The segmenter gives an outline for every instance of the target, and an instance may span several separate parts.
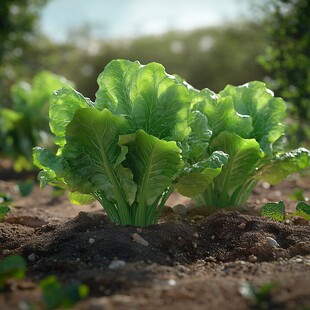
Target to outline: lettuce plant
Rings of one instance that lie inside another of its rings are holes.
[[[51,130],[55,136],[55,142],[59,148],[56,155],[46,149],[38,147],[34,149],[34,163],[42,170],[39,175],[41,186],[49,184],[65,187],[70,191],[69,195],[72,202],[83,203],[96,199],[101,203],[111,220],[126,225],[147,226],[157,222],[162,208],[174,188],[173,184],[182,173],[187,159],[183,154],[183,147],[190,138],[194,139],[196,135],[191,133],[190,120],[190,94],[187,88],[165,72],[164,67],[156,63],[151,63],[144,66],[139,63],[122,60],[115,60],[110,63],[98,77],[99,88],[94,103],[70,88],[64,88],[54,93],[51,99],[49,114]],[[209,165],[210,160],[205,165],[201,164],[206,169]],[[209,167],[210,172],[215,169]],[[216,170],[220,169],[215,165]]]
[[[0,138],[0,153],[14,160],[14,168],[16,171],[29,170],[33,169],[32,158],[32,148],[37,145],[46,146],[51,144],[51,135],[48,124],[48,120],[49,99],[53,92],[63,86],[73,84],[64,78],[43,70],[34,77],[31,84],[24,82],[20,82],[13,85],[11,89],[11,96],[12,108],[0,108],[0,123],[1,127]]]
[[[310,167],[310,153],[306,148],[301,148],[288,152],[284,152],[284,129],[283,121],[286,115],[285,104],[281,98],[274,97],[272,92],[262,82],[254,81],[238,87],[227,85],[224,90],[217,94],[207,89],[200,91],[196,90],[179,78],[180,82],[187,86],[191,95],[191,113],[200,114],[200,122],[195,121],[191,124],[193,132],[199,132],[203,137],[189,144],[189,162],[191,166],[187,167],[184,174],[178,181],[176,187],[179,192],[187,196],[193,197],[203,188],[198,188],[201,184],[204,188],[204,193],[196,197],[197,204],[214,207],[235,206],[245,204],[249,195],[260,180],[266,181],[273,185],[279,183],[289,175],[306,168]],[[207,184],[200,181],[204,179],[197,169],[196,161],[208,160],[215,151],[220,151],[228,156],[227,161],[219,173],[211,180],[207,180]]]
[[[289,174],[309,166],[310,156],[308,150],[300,149],[283,155],[279,149],[284,126],[279,121],[286,115],[283,101],[272,96],[262,83],[255,82],[236,88],[229,86],[218,95],[207,89],[200,91],[196,90],[176,76],[168,75],[161,64],[153,63],[145,65],[124,60],[115,60],[108,64],[98,78],[99,89],[93,102],[71,88],[63,88],[54,93],[50,102],[49,114],[51,131],[55,136],[55,144],[59,147],[56,155],[45,148],[38,147],[34,149],[34,163],[43,170],[38,175],[42,187],[48,184],[59,186],[69,190],[69,197],[73,203],[87,203],[95,199],[101,203],[111,220],[124,225],[146,226],[157,223],[161,211],[171,192],[175,189],[185,196],[197,197],[207,205],[222,207],[244,203],[253,188],[261,178],[272,183],[280,181]]]

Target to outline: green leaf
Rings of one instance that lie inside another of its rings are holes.
[[[123,115],[130,120],[132,111],[131,101],[129,91],[130,93],[130,88],[135,79],[135,76],[142,67],[138,61],[132,62],[128,60],[112,60],[105,68],[103,72],[99,74],[97,81],[99,85],[99,88],[96,94],[96,99],[95,104],[97,108],[101,110],[105,108],[109,109],[113,114],[119,115]]]
[[[82,194],[78,192],[69,192],[68,195],[69,199],[72,204],[82,205],[86,205],[90,204],[95,200],[94,196],[85,194]]]
[[[104,108],[108,108],[115,114],[123,115],[127,120],[133,133],[139,129],[143,129],[147,133],[166,140],[182,140],[189,135],[190,130],[187,124],[187,119],[189,112],[189,93],[185,86],[179,84],[174,77],[168,75],[162,65],[155,63],[150,63],[144,66],[136,62],[133,63],[125,60],[114,60],[107,66],[98,79],[99,89],[96,95],[97,98],[95,102],[96,107],[100,109]]]
[[[206,89],[197,94],[197,98],[193,99],[194,104],[193,108],[197,109],[203,113],[208,119],[209,125],[212,131],[213,136],[217,136],[221,132],[226,130],[232,133],[235,133],[244,138],[248,137],[253,128],[252,125],[252,118],[248,115],[244,115],[237,113],[234,107],[232,98],[230,97],[220,98],[216,97],[213,93]]]
[[[203,193],[209,183],[210,184],[213,180],[213,179],[221,173],[223,166],[227,163],[228,159],[228,155],[219,151],[215,151],[217,152],[212,153],[210,157],[206,160],[201,161],[188,168],[185,169],[185,173],[180,177],[174,185],[174,188],[182,195],[189,197],[195,197]]]
[[[92,191],[103,191],[107,198],[116,201],[120,190],[126,194],[126,199],[130,205],[133,202],[136,190],[132,174],[128,169],[120,166],[120,161],[125,158],[124,155],[127,151],[127,149],[118,145],[119,135],[127,129],[127,123],[124,117],[114,115],[107,109],[100,111],[95,108],[86,108],[77,110],[74,117],[68,126],[66,131],[67,137],[67,142],[63,149],[62,155],[70,167],[81,179],[89,181],[92,185]],[[80,190],[77,186],[76,190]]]
[[[307,203],[303,201],[299,201],[296,207],[296,211],[295,214],[307,220],[308,221],[310,221],[310,204]]]
[[[242,115],[249,115],[252,119],[253,131],[250,133],[249,138],[255,138],[259,143],[262,149],[267,155],[271,155],[273,153],[272,148],[273,143],[280,138],[284,131],[284,127],[282,123],[286,115],[286,109],[284,101],[280,98],[274,98],[272,92],[268,89],[264,83],[256,81],[248,83],[241,86],[235,87],[230,85],[226,86],[224,90],[219,93],[219,96],[223,98],[228,97],[232,99],[235,110]]]
[[[23,279],[25,275],[26,269],[26,263],[23,257],[18,255],[12,255],[4,258],[0,263],[0,291],[4,289],[6,285],[7,280],[12,279]]]
[[[49,111],[50,123],[51,132],[56,136],[55,143],[61,147],[63,147],[65,143],[66,128],[70,121],[72,120],[77,109],[82,108],[86,108],[93,105],[91,101],[87,99],[82,95],[74,90],[70,88],[62,88],[54,93],[50,101],[50,107]]]
[[[35,147],[33,150],[33,161],[34,165],[43,170],[39,172],[38,179],[40,182],[41,189],[42,188],[49,184],[66,188],[66,184],[63,179],[64,175],[69,174],[69,167],[67,166],[65,161],[61,158],[48,151],[47,149],[39,147]]]
[[[147,210],[166,189],[171,186],[173,180],[178,176],[181,171],[183,164],[181,157],[181,151],[174,141],[164,141],[148,134],[142,130],[137,130],[134,141],[130,142],[133,137],[130,137],[128,145],[128,153],[127,162],[133,173],[134,179],[138,186],[137,197],[137,209],[135,221],[136,225],[143,225],[146,221],[148,214]]]
[[[186,142],[188,148],[187,152],[183,147],[183,157],[188,157],[191,162],[196,162],[206,157],[210,140],[212,135],[208,121],[207,117],[199,111],[192,111],[189,117],[188,122],[191,129],[191,133],[188,138]]]
[[[271,202],[266,204],[261,207],[260,212],[261,216],[264,216],[274,220],[282,222],[285,218],[285,206],[282,200],[278,202]]]
[[[237,188],[239,188],[243,183],[252,178],[260,161],[264,155],[255,139],[244,139],[237,135],[223,130],[217,137],[212,140],[210,147],[211,150],[216,150],[221,151],[229,155],[228,163],[223,167],[222,172],[215,180],[217,189],[219,193],[223,193],[223,196],[227,195],[231,196]]]
[[[278,155],[272,158],[259,169],[257,173],[257,179],[264,180],[273,185],[279,183],[285,179],[289,175],[310,167],[310,151],[304,148],[299,148],[284,154]]]

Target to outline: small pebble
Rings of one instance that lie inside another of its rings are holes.
[[[89,238],[88,242],[91,244],[95,243],[95,239],[93,238]]]
[[[176,280],[172,279],[170,279],[169,278],[168,283],[170,286],[175,286],[176,284]]]
[[[245,229],[246,225],[246,223],[242,223],[238,225],[238,228],[241,229]]]
[[[140,234],[142,233],[142,228],[138,227],[137,226],[136,231],[139,235]]]
[[[122,260],[114,260],[109,264],[108,268],[111,269],[115,269],[126,265],[126,262]]]
[[[132,237],[134,241],[144,246],[148,246],[149,244],[149,242],[144,239],[138,234],[137,233],[133,233]]]
[[[34,262],[36,259],[36,255],[34,253],[30,253],[32,254],[28,255],[28,260],[32,262]]]
[[[266,240],[269,245],[273,247],[280,247],[280,245],[278,244],[276,240],[270,237],[266,237]]]
[[[209,256],[205,258],[205,261],[208,262],[217,262],[216,258],[212,256]]]
[[[198,238],[199,238],[199,236],[197,232],[196,231],[193,235],[193,237]]]
[[[212,235],[211,238],[213,241],[215,239],[215,235]]]
[[[257,261],[257,257],[255,255],[251,255],[248,257],[248,261],[252,263],[258,262]]]
[[[173,205],[172,211],[173,209],[173,212],[180,215],[184,215],[186,214],[188,210],[186,206],[182,204],[178,204],[174,206]]]
[[[196,242],[192,242],[194,248],[197,248],[197,243]]]
[[[264,189],[269,189],[271,185],[269,183],[265,182],[264,183],[263,181],[262,186]]]

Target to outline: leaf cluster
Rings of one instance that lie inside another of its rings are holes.
[[[20,82],[13,85],[11,89],[12,108],[0,108],[0,123],[1,127],[0,138],[0,153],[5,156],[9,157],[14,160],[14,169],[19,172],[24,169],[29,170],[33,169],[32,160],[32,148],[37,145],[44,146],[52,146],[51,135],[48,124],[49,120],[48,116],[49,102],[50,97],[54,91],[64,86],[73,84],[62,77],[53,74],[47,71],[42,71],[35,76],[31,84],[24,82]]]
[[[310,152],[303,147],[288,153],[283,152],[282,138],[285,129],[281,122],[285,116],[285,104],[281,98],[275,98],[262,82],[251,82],[238,87],[228,86],[217,95],[209,89],[196,90],[181,78],[167,74],[163,66],[157,63],[150,63],[146,65],[125,60],[114,60],[108,64],[98,78],[99,88],[94,102],[70,88],[63,88],[53,94],[49,108],[50,126],[59,150],[55,154],[41,147],[34,148],[34,164],[43,170],[38,174],[42,186],[50,184],[69,189],[71,202],[86,203],[96,199],[101,203],[112,221],[125,225],[146,226],[157,223],[161,210],[173,189],[188,197],[195,197],[202,204],[215,207],[223,207],[245,203],[250,193],[259,180],[265,180],[272,184],[282,181],[287,175],[310,166]]]

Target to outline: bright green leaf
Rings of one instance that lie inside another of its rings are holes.
[[[276,156],[272,158],[259,169],[257,173],[257,179],[264,180],[273,185],[279,183],[285,179],[289,175],[310,167],[310,151],[304,148],[298,148],[298,149]]]
[[[309,221],[310,221],[310,204],[307,203],[303,201],[299,201],[296,207],[296,211],[295,214]]]
[[[55,143],[56,144],[62,147],[65,143],[66,127],[71,120],[72,120],[77,109],[82,108],[86,108],[92,106],[92,102],[88,99],[87,99],[79,93],[74,90],[70,88],[62,88],[53,94],[50,101],[49,115],[50,119],[50,126],[52,133],[56,136]]]
[[[217,190],[224,195],[232,195],[235,190],[247,180],[253,177],[255,170],[261,159],[264,155],[255,139],[244,139],[237,135],[226,131],[220,133],[217,137],[212,140],[210,147],[211,150],[216,150],[221,151],[229,155],[228,163],[223,167],[222,172],[215,180]]]
[[[115,114],[122,115],[127,119],[131,129],[134,131],[141,129],[150,134],[166,140],[183,140],[190,132],[187,122],[187,118],[189,113],[189,94],[185,86],[179,84],[173,77],[168,75],[162,65],[155,63],[151,63],[143,66],[136,62],[132,62],[125,60],[113,60],[105,69],[98,78],[99,89],[96,95],[96,107],[100,109],[107,108]]]
[[[284,127],[282,123],[286,115],[286,109],[284,101],[280,98],[275,98],[270,90],[266,88],[266,85],[261,82],[255,81],[253,82],[247,83],[241,86],[235,87],[230,85],[226,86],[224,90],[219,93],[221,98],[229,97],[232,99],[235,110],[242,115],[249,115],[252,119],[253,131],[250,133],[249,138],[255,138],[259,143],[263,151],[268,155],[272,155],[272,144],[280,138],[284,131]]]
[[[136,223],[144,223],[147,217],[147,209],[171,184],[181,171],[183,164],[181,157],[181,151],[174,141],[164,141],[148,134],[142,130],[138,130],[136,134],[135,140],[128,143],[128,157],[127,162],[134,175],[134,179],[138,186],[137,199]]]
[[[210,157],[206,160],[197,163],[190,167],[185,169],[185,173],[180,177],[174,185],[178,192],[183,195],[189,197],[195,197],[202,193],[206,188],[206,186],[212,182],[214,178],[220,174],[223,166],[227,163],[228,159],[228,155],[222,152],[217,151],[212,153]]]
[[[266,204],[261,207],[260,212],[261,216],[264,216],[277,221],[284,221],[285,217],[285,206],[282,200],[278,202],[271,202]]]

